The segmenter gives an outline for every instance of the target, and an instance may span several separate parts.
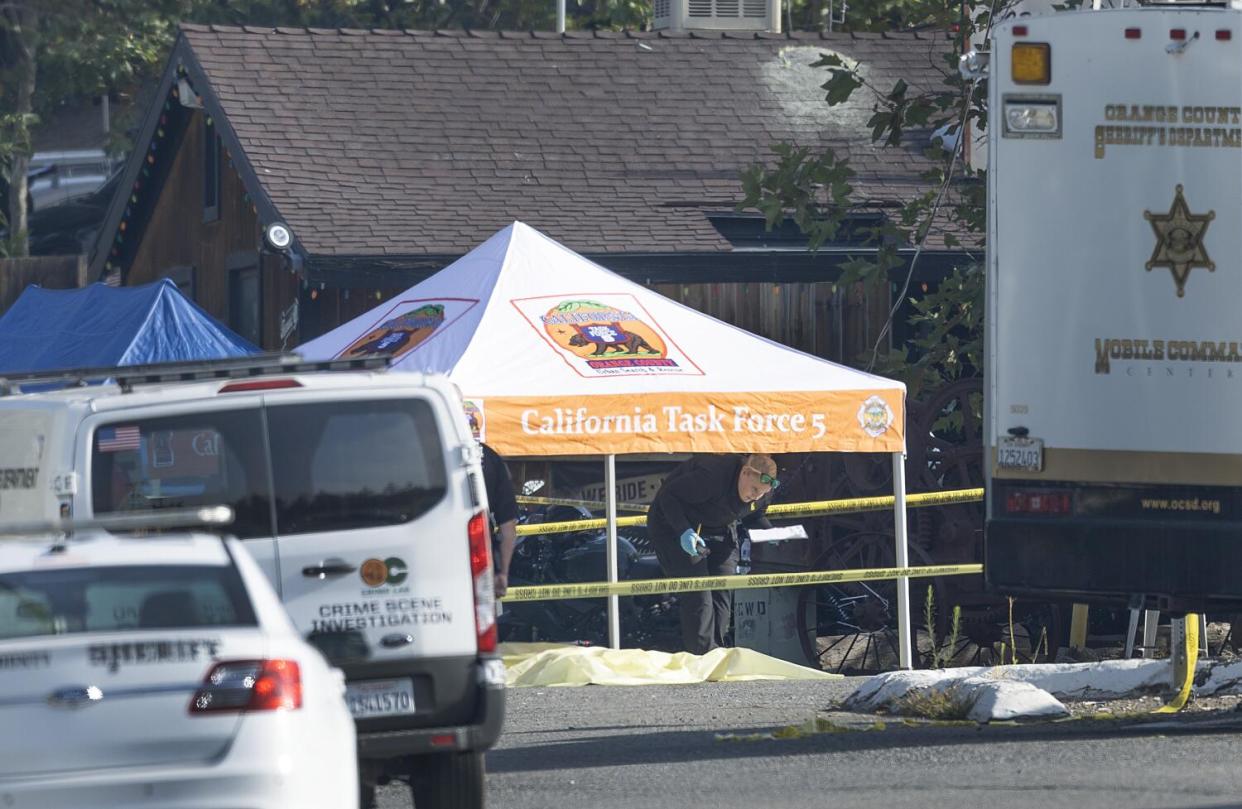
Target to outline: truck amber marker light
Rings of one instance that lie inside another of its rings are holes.
[[[1011,70],[1012,80],[1018,84],[1049,84],[1051,77],[1051,68],[1050,45],[1046,43],[1031,43],[1023,42],[1014,44],[1011,51]]]

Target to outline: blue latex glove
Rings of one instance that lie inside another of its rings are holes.
[[[697,559],[707,555],[706,543],[693,529],[687,529],[680,535],[680,544],[683,550],[689,555]]]

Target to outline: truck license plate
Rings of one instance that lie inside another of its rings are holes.
[[[997,466],[1001,469],[1038,472],[1043,470],[1043,451],[1044,445],[1042,439],[1024,437],[1002,436],[998,440],[997,459]]]
[[[412,681],[408,679],[393,679],[352,682],[346,684],[346,701],[354,718],[358,719],[413,714],[415,710],[414,693]]]

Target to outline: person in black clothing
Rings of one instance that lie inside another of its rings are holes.
[[[495,581],[495,595],[500,598],[507,592],[508,574],[516,541],[516,526],[518,510],[513,483],[503,459],[487,445],[481,443],[482,455],[481,461],[485,487],[493,526]]]
[[[648,513],[648,532],[665,575],[672,577],[691,577],[735,574],[739,549],[738,526],[761,528],[771,527],[764,515],[772,491],[779,485],[776,462],[768,455],[706,456],[693,458],[679,465],[662,483]],[[730,622],[730,600],[727,591],[703,591],[678,595],[683,641],[687,651],[700,654],[723,645]]]

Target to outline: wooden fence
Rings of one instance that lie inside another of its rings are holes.
[[[848,365],[857,365],[864,354],[869,354],[887,317],[892,295],[886,283],[839,285],[827,282],[811,283],[751,283],[656,284],[654,289],[667,297],[753,333],[811,354]]]
[[[37,284],[45,288],[60,289],[76,288],[86,285],[87,263],[84,255],[42,256],[19,258],[0,259],[0,314],[7,310],[16,300],[28,285]]]

